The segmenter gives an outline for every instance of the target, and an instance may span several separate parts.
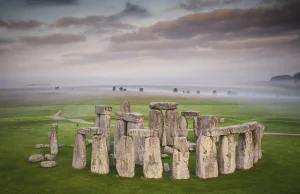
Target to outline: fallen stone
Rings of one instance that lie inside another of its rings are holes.
[[[150,137],[145,139],[145,150],[143,164],[143,169],[145,178],[154,179],[158,179],[162,178],[163,168],[161,159],[160,146],[160,141],[158,137]]]
[[[177,103],[175,102],[151,102],[149,105],[150,108],[152,109],[167,110],[172,110],[177,109]]]
[[[173,154],[173,150],[174,151],[172,147],[166,146],[164,149],[164,153]]]
[[[251,131],[247,131],[249,132],[239,134],[238,139],[239,144],[238,145],[237,159],[236,164],[236,168],[244,170],[249,169],[252,167],[253,167],[253,146],[252,133]]]
[[[118,111],[117,113],[116,111],[116,118],[119,120],[124,120],[128,122],[137,123],[139,123],[143,121],[143,115],[139,113],[133,112],[132,113],[122,112]]]
[[[188,124],[187,120],[185,116],[180,116],[179,121],[178,137],[187,137],[188,133]]]
[[[45,159],[50,160],[55,160],[56,159],[56,155],[50,154],[46,154],[45,157]]]
[[[189,163],[189,153],[187,139],[184,137],[176,137],[174,140],[174,148],[172,166],[172,175],[173,179],[188,179],[190,178],[189,167],[188,169]]]
[[[56,166],[56,162],[54,161],[44,161],[40,163],[40,166],[44,168],[51,168]]]
[[[43,155],[39,154],[33,154],[35,155],[31,155],[29,158],[29,162],[39,162],[44,160],[44,159]]]
[[[105,137],[98,135],[94,135],[93,138],[92,150],[91,165],[91,172],[99,174],[108,174],[109,172],[109,163],[107,146],[106,142],[106,137]]]
[[[48,144],[37,144],[36,143],[35,148],[50,148],[50,145]]]
[[[117,158],[117,148],[118,142],[121,137],[126,135],[126,122],[123,120],[117,120],[115,124],[114,135],[114,156],[116,160]]]
[[[201,111],[182,111],[181,114],[181,116],[186,116],[184,117],[191,116],[195,117],[199,116],[200,112]]]
[[[109,153],[110,149],[110,115],[101,115],[100,118],[100,128],[104,129],[104,136],[105,136],[107,141],[106,143],[108,151]]]
[[[95,112],[96,114],[105,115],[109,115],[112,111],[112,107],[107,106],[103,105],[95,105]]]
[[[164,166],[164,171],[167,172],[171,171],[170,170],[169,164],[168,163],[164,163],[163,168]]]
[[[177,109],[173,110],[166,110],[165,121],[165,129],[164,129],[166,132],[166,141],[167,145],[171,145],[171,147],[174,143],[174,138],[178,136],[178,113]]]
[[[236,168],[236,155],[235,136],[233,135],[229,135],[225,136],[221,136],[220,139],[220,146],[218,154],[219,154],[219,170],[221,174],[229,174],[234,172]]]
[[[219,121],[219,123],[224,123],[225,121],[224,117],[223,119],[222,117]]]
[[[117,156],[116,168],[119,176],[122,177],[126,177],[130,178],[134,177],[135,173],[135,163],[134,150],[134,146],[132,137],[127,136],[122,136],[118,142],[117,151],[118,158]]]
[[[195,152],[196,150],[196,143],[190,142],[188,142],[189,150],[191,152]]]
[[[151,135],[151,130],[147,129],[129,129],[128,131],[128,135],[134,137],[150,137]]]
[[[162,143],[163,133],[164,123],[164,119],[163,114],[161,110],[151,109],[150,108],[149,115],[149,129],[152,129],[153,131],[153,137],[159,137],[161,143]]]
[[[79,134],[84,134],[82,135],[90,134],[95,135],[93,134],[99,135],[103,135],[105,134],[105,130],[104,128],[96,127],[90,127],[86,128],[82,127],[78,129],[77,132]]]
[[[84,134],[81,134],[77,133],[76,132],[74,140],[75,139],[73,155],[72,167],[75,169],[84,169],[86,166],[86,149],[85,140],[86,138]]]
[[[161,158],[165,158],[164,159],[169,157],[169,155],[167,154],[163,154],[162,153]]]
[[[218,177],[218,170],[217,155],[217,151],[216,146],[214,142],[213,137],[201,136],[200,136],[197,141],[196,154],[196,176],[204,179]]]
[[[130,102],[128,101],[123,101],[122,103],[121,101],[120,110],[122,112],[131,112],[130,109]]]
[[[55,155],[58,154],[58,125],[56,124],[52,124],[52,128],[50,142],[50,153]]]

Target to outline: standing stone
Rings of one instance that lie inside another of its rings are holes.
[[[126,135],[126,122],[123,120],[117,120],[115,124],[114,135],[114,158],[117,159],[117,146],[118,142],[121,137]]]
[[[142,165],[143,165],[143,160],[145,148],[145,137],[134,136],[133,139],[134,146],[135,160],[135,164]],[[127,125],[127,134],[130,129],[143,129],[143,123],[134,123],[128,122]]]
[[[221,136],[220,139],[219,157],[219,169],[220,173],[225,174],[229,174],[234,172],[236,167],[236,155],[235,136],[233,135],[227,135],[225,136]]]
[[[262,155],[263,151],[262,152],[261,146],[262,142],[261,144],[262,140],[262,138],[264,134],[264,129],[265,129],[263,125],[260,124],[260,143],[259,147],[260,145],[259,150],[259,160],[262,159]]]
[[[200,116],[200,120],[198,132],[197,134],[199,139],[199,135],[206,131],[207,131],[215,127],[218,127],[218,118],[214,116],[210,115],[205,115],[207,116]]]
[[[122,136],[118,142],[117,151],[117,155],[118,157],[116,161],[116,165],[117,171],[119,176],[124,177],[132,178],[135,174],[135,163],[134,150],[134,146],[132,137],[126,136]]]
[[[166,110],[165,121],[166,140],[167,145],[173,145],[174,143],[174,138],[178,136],[178,113],[177,109],[173,109],[175,110]]]
[[[84,169],[86,166],[86,150],[85,139],[86,139],[85,135],[77,133],[75,135],[75,141],[73,154],[73,158],[72,167],[75,169]]]
[[[162,144],[161,142],[162,146],[167,146],[166,133],[166,132],[167,131],[163,130],[162,140]]]
[[[104,129],[104,134],[106,138],[107,142],[107,145],[106,143],[107,147],[109,153],[110,147],[110,115],[108,114],[105,115],[100,115],[100,128]]]
[[[160,147],[160,141],[158,137],[150,137],[145,139],[145,151],[144,156],[143,169],[145,178],[149,178],[158,179],[162,178],[163,169],[162,165]]]
[[[163,135],[164,119],[163,114],[161,110],[151,109],[150,108],[149,115],[149,129],[152,129],[153,131],[153,137],[159,137],[161,143],[162,141]]]
[[[110,154],[109,157],[109,165],[111,168],[115,167],[115,159],[113,154]]]
[[[96,114],[96,116],[94,126],[96,127],[100,127],[100,114]]]
[[[187,137],[188,133],[188,124],[187,120],[185,116],[180,116],[179,121],[179,125],[178,136],[181,137]]]
[[[58,154],[58,125],[56,124],[52,124],[51,140],[50,145],[50,150],[51,154],[55,155]]]
[[[258,162],[261,150],[260,148],[261,146],[261,136],[260,138],[261,134],[260,129],[258,126],[256,129],[252,131],[253,143],[253,164],[256,164]]]
[[[92,149],[91,168],[91,172],[99,174],[108,174],[109,172],[109,163],[107,147],[106,143],[107,141],[106,137],[104,137],[100,135],[94,135],[93,138]]]
[[[198,135],[198,130],[200,123],[200,117],[196,116],[198,117],[193,117],[193,127],[194,137],[197,142],[198,137],[197,133]]]
[[[252,132],[250,131],[245,133],[239,134],[238,139],[238,149],[236,165],[237,165],[237,169],[241,169],[245,170],[246,169],[250,169],[253,165],[253,147]]]
[[[123,101],[125,102],[121,102],[120,109],[121,112],[131,112],[130,109],[130,102],[128,101]]]
[[[196,176],[204,179],[218,177],[218,170],[217,155],[217,151],[216,146],[213,140],[213,137],[201,136],[200,136],[197,141],[196,154]]]
[[[188,179],[190,178],[189,167],[188,169],[189,163],[189,150],[188,143],[186,137],[175,137],[174,142],[173,162],[172,163],[172,175],[173,179]]]

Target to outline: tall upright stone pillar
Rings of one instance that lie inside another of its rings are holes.
[[[121,101],[120,110],[122,112],[131,112],[131,106],[129,101],[123,101],[122,103]]]
[[[108,174],[109,172],[109,163],[107,147],[106,142],[107,142],[107,138],[102,135],[94,135],[93,138],[92,149],[91,168],[91,172],[99,174]]]
[[[58,125],[56,124],[52,124],[52,128],[50,142],[50,146],[51,154],[54,155],[58,154]]]
[[[123,136],[126,136],[127,133],[126,128],[127,126],[126,121],[122,120],[117,120],[115,124],[114,135],[114,158],[117,159],[117,147],[119,139]]]
[[[96,105],[95,108],[95,113],[98,115],[100,115],[99,119],[99,123],[98,125],[97,123],[97,128],[99,124],[99,126],[99,127],[104,129],[104,134],[107,140],[107,148],[109,153],[110,147],[110,114],[112,110],[112,108],[104,105]],[[96,120],[95,124],[97,122],[97,118]]]
[[[75,169],[84,169],[86,166],[86,146],[85,144],[86,136],[83,134],[76,133],[75,136],[75,141],[73,154],[73,158],[72,167]]]
[[[228,135],[224,136],[220,136],[220,140],[219,155],[219,170],[221,174],[229,174],[234,172],[236,168],[236,149],[235,136],[233,135]]]
[[[188,179],[190,178],[189,167],[189,148],[188,143],[186,137],[175,137],[174,140],[174,148],[172,166],[172,175],[173,179]]]
[[[135,166],[134,147],[132,137],[127,136],[122,136],[118,142],[117,151],[117,153],[116,168],[119,176],[121,177],[125,177],[130,178],[134,177],[135,173]]]
[[[253,146],[252,133],[251,131],[247,131],[249,132],[239,134],[238,137],[238,148],[236,165],[237,169],[244,169],[242,170],[250,169],[252,166],[253,168]]]
[[[198,136],[198,131],[200,123],[200,117],[198,116],[194,116],[193,119],[193,127],[194,137],[197,142]]]
[[[179,124],[178,137],[187,137],[188,135],[188,124],[187,120],[185,116],[180,116],[179,120]]]
[[[149,128],[153,130],[153,137],[158,137],[161,143],[162,143],[163,136],[164,122],[164,118],[163,114],[161,110],[154,109],[150,109],[149,114]]]
[[[174,138],[177,137],[178,137],[178,113],[177,109],[173,109],[175,110],[166,110],[165,120],[165,124],[166,138],[167,145],[174,145]]]

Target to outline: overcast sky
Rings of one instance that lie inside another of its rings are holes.
[[[0,0],[0,87],[21,86],[27,84],[33,84],[52,83],[58,85],[143,84],[217,84],[258,81],[269,80],[271,76],[281,74],[293,74],[300,71],[300,0],[150,0],[133,0],[129,1],[117,0]]]

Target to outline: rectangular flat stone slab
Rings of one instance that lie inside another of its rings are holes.
[[[236,134],[245,133],[249,131],[250,131],[250,129],[248,125],[246,124],[243,124],[239,125],[233,125],[228,127],[230,131],[230,134]]]
[[[250,131],[257,130],[255,129],[260,128],[260,124],[257,122],[256,121],[252,122],[245,123],[242,125],[247,125],[248,126]]]
[[[95,113],[98,114],[105,114],[103,115],[107,114],[110,114],[112,111],[112,107],[111,107],[104,105],[95,105]]]
[[[152,109],[167,110],[172,110],[177,109],[178,104],[175,102],[151,102],[149,105],[150,108]]]
[[[181,116],[199,116],[200,112],[201,111],[182,111],[181,114]]]
[[[77,132],[77,133],[82,134],[93,134],[100,135],[104,135],[105,130],[104,128],[96,127],[92,127],[84,128],[82,127],[78,129]]]
[[[143,122],[143,114],[138,113],[134,112],[130,113],[118,111],[116,113],[116,118],[119,120],[124,120],[128,122],[139,123],[139,122]]]
[[[150,137],[151,135],[151,130],[147,129],[132,129],[128,130],[128,135],[134,137]]]
[[[210,137],[219,136],[229,135],[230,133],[231,126],[227,126],[229,127],[215,127],[206,131],[203,132],[203,135],[210,136]]]

